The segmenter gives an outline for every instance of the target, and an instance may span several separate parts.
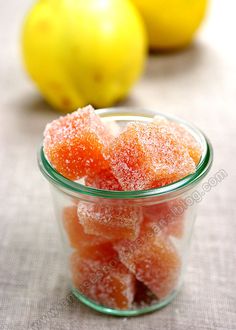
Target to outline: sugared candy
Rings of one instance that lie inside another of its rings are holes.
[[[127,202],[127,206],[123,201],[122,205],[118,205],[108,204],[108,202],[104,203],[100,201],[98,203],[86,202],[80,201],[78,207],[78,214],[79,220],[84,229],[85,233],[94,235],[98,235],[108,239],[114,240],[123,239],[128,239],[132,240],[136,239],[139,233],[140,228],[140,224],[142,220],[142,211],[140,207],[136,206],[130,206]]]
[[[81,255],[78,251],[74,252],[71,257],[71,262],[72,280],[74,287],[87,297],[99,304],[101,304],[107,307],[119,309],[123,310],[131,308],[135,292],[135,278],[119,260],[117,254],[111,247],[104,245],[99,253],[99,247],[91,248],[87,252],[86,256]]]
[[[196,165],[199,163],[201,156],[202,153],[201,148],[199,144],[193,136],[193,135],[188,132],[187,129],[173,121],[169,121],[165,118],[160,116],[155,116],[153,121],[156,124],[160,127],[164,127],[163,128],[167,127],[175,136],[181,143],[183,145],[188,149],[190,157],[192,158]]]
[[[160,299],[164,298],[174,290],[178,281],[181,264],[179,256],[174,246],[166,236],[160,232],[156,233],[148,228],[144,226],[141,231],[139,238],[135,241],[131,242],[126,240],[116,243],[115,248],[118,252],[121,262],[135,275],[138,280],[142,282]]]
[[[69,240],[71,247],[81,250],[92,245],[93,246],[107,241],[108,240],[100,236],[93,235],[89,235],[85,233],[83,228],[79,221],[77,213],[77,207],[76,205],[64,208],[63,213],[63,224]]]
[[[195,170],[195,165],[186,148],[182,146],[172,133],[166,127],[165,134],[163,128],[159,128],[158,125],[151,123],[147,124],[141,123],[132,123],[127,125],[126,129],[121,133],[119,137],[115,138],[109,147],[109,153],[108,157],[113,174],[118,180],[124,190],[141,190],[159,187],[176,181],[194,172]]]
[[[159,228],[160,230],[168,235],[174,236],[178,238],[182,238],[184,231],[184,220],[185,212],[180,213],[176,213],[175,211],[181,201],[177,199],[157,204],[145,206],[143,207],[144,221],[147,225],[151,226],[156,225],[156,228]]]
[[[44,151],[48,159],[54,168],[62,175],[71,180],[76,180],[90,174],[94,175],[104,169],[108,168],[108,164],[104,157],[104,148],[106,148],[110,142],[111,136],[100,119],[95,113],[92,107],[88,106],[58,119],[47,125],[44,134]]]
[[[92,175],[85,178],[85,184],[88,186],[99,189],[108,190],[120,191],[123,189],[122,188],[118,181],[112,173],[110,169],[106,169],[108,170],[101,171],[99,174]]]

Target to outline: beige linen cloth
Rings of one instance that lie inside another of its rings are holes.
[[[199,213],[195,228],[188,269],[185,278],[185,286],[174,302],[162,310],[145,316],[133,318],[118,318],[102,315],[90,310],[69,296],[68,283],[62,257],[58,231],[54,220],[48,185],[39,172],[36,162],[36,152],[40,142],[45,124],[57,116],[42,100],[22,69],[18,47],[20,26],[24,14],[33,1],[28,0],[22,1],[11,0],[0,2],[0,171],[1,175],[0,186],[0,330],[21,330],[32,329],[34,323],[35,329],[70,330],[108,329],[187,330],[236,330],[236,155],[236,51],[234,34],[236,30],[235,9],[235,1],[215,0],[212,4],[207,23],[202,29],[197,42],[183,52],[168,55],[150,56],[144,75],[137,84],[124,104],[129,106],[148,107],[180,116],[193,122],[206,132],[214,145],[215,158],[211,176],[223,168],[229,175],[205,196],[199,207]]]

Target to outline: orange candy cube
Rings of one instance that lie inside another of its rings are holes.
[[[115,248],[119,255],[121,262],[136,276],[137,280],[142,282],[160,299],[164,298],[176,288],[180,272],[181,264],[180,258],[174,246],[168,238],[160,232],[156,233],[148,228],[144,226],[138,239],[133,242],[127,241],[123,241],[116,243]]]
[[[103,243],[107,241],[105,238],[94,235],[89,235],[85,233],[83,228],[79,221],[77,213],[77,206],[70,206],[72,207],[68,207],[64,208],[63,213],[63,224],[69,240],[70,242],[71,247],[75,248],[76,249],[81,250],[87,247]]]
[[[88,106],[58,119],[47,125],[44,134],[44,151],[48,159],[54,168],[62,175],[71,180],[76,180],[90,174],[97,173],[104,169],[108,168],[108,164],[104,157],[104,150],[110,142],[112,137],[99,118],[95,113],[92,107]]]
[[[110,144],[108,157],[111,168],[114,175],[118,180],[124,190],[142,190],[159,187],[176,181],[190,174],[195,172],[196,167],[186,148],[182,146],[172,133],[167,128],[163,135],[163,129],[152,123],[147,124],[141,123],[132,123],[127,125],[125,130]]]
[[[123,202],[122,205],[115,205],[106,203],[90,203],[81,201],[78,206],[78,212],[79,220],[84,229],[85,233],[94,235],[98,235],[105,238],[112,240],[126,239],[135,240],[138,236],[140,228],[140,224],[142,220],[142,211],[140,207],[126,205],[125,206]]]
[[[199,144],[193,136],[188,132],[186,128],[185,128],[179,124],[178,124],[173,121],[169,121],[165,118],[160,116],[156,116],[155,118],[154,116],[154,123],[158,125],[159,127],[168,128],[175,136],[181,143],[183,145],[188,149],[190,157],[192,158],[196,165],[199,163],[201,156],[202,152],[201,148]]]
[[[86,252],[86,256],[81,255],[79,251],[74,252],[71,257],[71,267],[73,284],[75,288],[87,297],[95,301],[96,303],[101,304],[107,307],[125,310],[131,308],[133,302],[135,291],[135,278],[119,260],[116,252],[109,246],[106,245],[94,248],[90,247]]]
[[[170,201],[152,205],[144,206],[143,208],[144,220],[145,224],[149,225],[150,227],[154,225],[162,231],[168,235],[174,236],[177,238],[182,238],[184,231],[184,220],[185,212],[176,214],[175,209],[181,201],[178,199]]]

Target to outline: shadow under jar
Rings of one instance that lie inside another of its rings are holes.
[[[198,189],[199,185],[211,167],[213,154],[211,145],[203,133],[193,126],[177,118],[158,114],[170,120],[176,122],[188,130],[195,138],[202,147],[202,156],[194,174],[188,176],[174,183],[160,188],[138,191],[112,191],[97,189],[86,186],[82,182],[73,182],[60,175],[49,163],[41,146],[38,158],[40,170],[50,183],[54,202],[55,213],[62,234],[70,277],[72,292],[80,301],[99,312],[121,316],[132,316],[147,313],[161,308],[171,302],[182,286],[193,226],[196,216],[197,207],[202,197]],[[129,122],[137,121],[142,122],[150,122],[157,113],[149,110],[136,110],[127,108],[110,108],[95,111],[103,121],[115,130],[122,128]]]

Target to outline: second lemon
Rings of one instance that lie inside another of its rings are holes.
[[[150,48],[155,49],[173,49],[180,48],[189,44],[192,40],[205,15],[207,6],[207,0],[145,0],[147,1],[139,0],[132,0],[136,5],[142,15],[147,27]]]

